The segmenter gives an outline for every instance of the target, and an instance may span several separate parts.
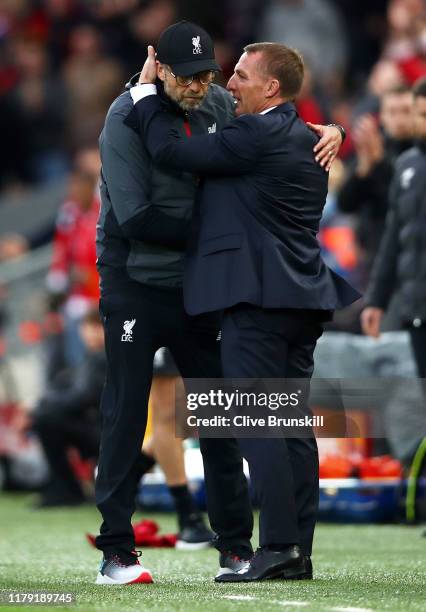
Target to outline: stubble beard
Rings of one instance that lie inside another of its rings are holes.
[[[166,78],[164,82],[164,90],[167,96],[173,100],[182,110],[186,112],[190,112],[196,110],[200,108],[207,94],[205,94],[196,101],[194,99],[190,102],[184,98],[179,98],[179,97],[174,89],[170,87],[169,83]]]

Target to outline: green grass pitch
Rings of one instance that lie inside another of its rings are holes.
[[[128,587],[98,586],[94,584],[101,553],[89,546],[84,537],[86,531],[97,532],[99,517],[95,508],[87,507],[75,509],[34,511],[28,508],[30,497],[26,495],[1,494],[0,502],[0,590],[70,592],[76,593],[76,604],[66,608],[57,606],[48,608],[40,605],[30,607],[0,606],[0,610],[33,609],[37,610],[56,609],[143,611],[211,611],[226,612],[294,610],[340,612],[364,612],[368,610],[426,611],[426,538],[421,537],[422,528],[398,526],[341,526],[320,524],[316,532],[314,559],[315,580],[295,582],[271,581],[249,585],[217,585],[212,580],[217,564],[217,551],[186,552],[169,549],[146,549],[143,553],[144,564],[152,570],[156,583],[152,585],[135,585]],[[157,520],[164,532],[174,531],[175,527],[174,515],[150,514],[145,517]]]

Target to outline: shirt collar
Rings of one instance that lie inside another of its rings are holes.
[[[277,105],[274,106],[269,108],[268,108],[258,114],[264,115],[276,108],[277,108]]]

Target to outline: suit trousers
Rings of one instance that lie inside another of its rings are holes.
[[[122,291],[101,296],[100,309],[104,326],[107,361],[106,381],[101,401],[101,438],[99,463],[95,489],[97,506],[103,517],[100,533],[96,540],[96,546],[107,553],[133,550],[135,544],[131,522],[139,477],[138,460],[146,427],[148,401],[151,386],[154,354],[158,348],[165,346],[169,348],[183,378],[221,377],[220,356],[220,344],[217,340],[218,327],[216,317],[205,315],[190,317],[184,312],[182,291],[141,286],[137,293]],[[209,515],[212,528],[218,534],[217,547],[221,549],[239,547],[251,549],[252,520],[247,482],[243,472],[241,453],[235,440],[222,440],[199,440],[204,463]]]
[[[260,506],[260,530],[259,541],[261,546],[299,544],[304,555],[311,555],[313,537],[318,507],[319,493],[319,473],[317,445],[313,431],[312,436],[305,438],[247,438],[238,440],[242,454],[248,462],[251,480],[257,501]],[[299,378],[310,379],[313,371],[313,354],[317,340],[323,332],[322,321],[327,318],[322,311],[279,309],[264,309],[246,304],[240,304],[225,311],[222,326],[222,344],[221,349],[224,378]],[[304,412],[311,414],[307,405]]]

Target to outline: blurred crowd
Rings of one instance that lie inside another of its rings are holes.
[[[3,0],[0,7],[0,98],[1,102],[0,189],[49,181],[69,171],[74,155],[82,148],[96,145],[106,110],[128,78],[140,68],[145,58],[147,43],[155,43],[164,28],[182,18],[192,20],[205,27],[215,38],[218,62],[223,67],[222,82],[226,82],[243,45],[254,40],[268,40],[282,42],[299,49],[304,55],[308,68],[304,89],[298,103],[300,113],[306,119],[317,123],[335,121],[351,127],[355,119],[365,112],[378,113],[378,99],[385,90],[398,84],[411,84],[426,71],[426,20],[423,0],[378,0],[354,3],[347,0],[222,0],[213,3],[202,3],[192,0]],[[353,152],[353,144],[349,138],[341,156],[346,160]]]

